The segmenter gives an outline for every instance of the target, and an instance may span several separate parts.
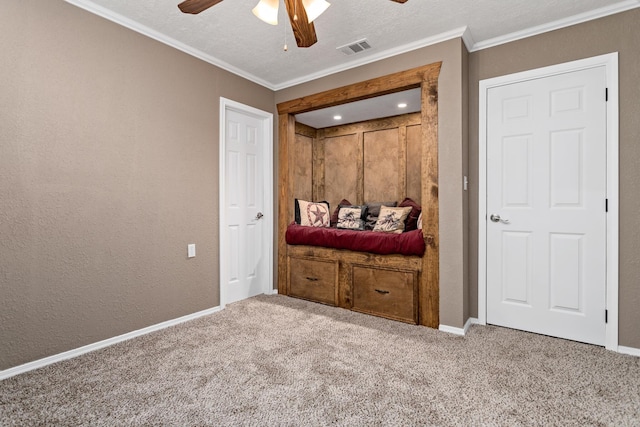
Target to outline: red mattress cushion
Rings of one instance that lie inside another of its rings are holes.
[[[425,245],[422,230],[414,230],[398,234],[368,231],[358,231],[332,228],[303,226],[292,223],[287,229],[285,237],[288,244],[293,245],[304,245],[317,246],[387,255],[388,254],[396,254],[422,256],[425,251]]]

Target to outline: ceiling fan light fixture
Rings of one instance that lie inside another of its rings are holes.
[[[302,2],[308,18],[308,22],[311,23],[325,11],[331,4],[324,0],[302,0]]]
[[[258,4],[252,10],[253,14],[260,19],[265,22],[272,25],[278,25],[278,16],[279,0],[260,0]]]

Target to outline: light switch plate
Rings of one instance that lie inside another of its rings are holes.
[[[188,244],[188,257],[191,258],[195,257],[196,255],[196,245],[194,244]]]

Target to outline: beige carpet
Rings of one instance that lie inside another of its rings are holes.
[[[572,426],[640,426],[640,358],[621,355],[593,346],[494,327],[473,326],[465,338],[432,330],[276,295],[258,297],[230,305],[224,311],[0,382],[0,426],[60,425],[117,426],[137,425],[214,426],[248,425],[325,426],[494,425],[498,426],[545,425]]]

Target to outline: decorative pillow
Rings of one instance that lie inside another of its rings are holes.
[[[379,215],[380,209],[382,205],[390,207],[396,207],[398,202],[394,201],[392,202],[371,202],[366,204],[368,210],[366,218],[365,228],[372,231],[374,227]]]
[[[365,230],[365,222],[364,218],[366,217],[367,207],[365,206],[344,206],[340,208],[338,217],[337,228],[349,229],[356,230]]]
[[[405,207],[410,206],[412,209],[409,215],[406,220],[406,224],[405,228],[407,232],[408,231],[417,229],[417,220],[421,213],[421,206],[414,201],[410,198],[406,198],[397,206],[401,207]]]
[[[404,231],[405,225],[405,221],[412,209],[410,206],[404,207],[390,207],[382,206],[380,210],[380,214],[373,230],[375,232],[384,232],[400,234]]]
[[[422,219],[423,217],[422,212],[421,212],[418,218],[417,224],[417,228],[420,229],[422,229]]]
[[[370,202],[366,203],[367,208],[368,210],[368,214],[369,216],[378,217],[379,215],[380,210],[381,206],[394,207],[398,206],[397,205],[397,201],[393,201],[389,202]]]
[[[335,226],[337,224],[338,220],[339,211],[341,207],[347,206],[351,206],[353,204],[352,203],[345,199],[341,200],[338,205],[334,211],[331,217],[331,226]]]
[[[319,227],[330,227],[330,214],[329,203],[325,201],[321,202],[312,202],[295,199],[295,217],[296,223],[304,226]]]

